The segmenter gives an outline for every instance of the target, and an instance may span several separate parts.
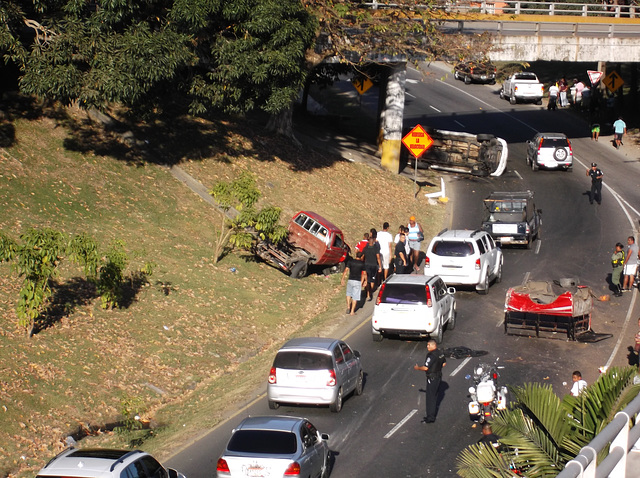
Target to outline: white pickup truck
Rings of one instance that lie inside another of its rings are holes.
[[[539,105],[542,104],[543,91],[544,91],[543,85],[538,79],[535,73],[531,72],[519,72],[511,75],[508,79],[504,81],[500,93],[500,98],[509,100],[512,105],[518,102],[534,102]]]

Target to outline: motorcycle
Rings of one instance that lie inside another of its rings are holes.
[[[469,393],[471,401],[468,405],[469,413],[471,420],[483,423],[491,418],[496,410],[501,410],[506,409],[507,403],[507,387],[498,385],[499,369],[504,368],[497,365],[499,359],[497,358],[494,364],[480,363],[474,370],[472,375],[467,375],[466,379],[473,379],[473,386],[469,387]]]

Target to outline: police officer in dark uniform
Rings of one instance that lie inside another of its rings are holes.
[[[590,204],[593,204],[594,199],[600,205],[602,199],[601,195],[603,172],[598,168],[595,162],[591,164],[591,169],[586,170],[586,175],[591,178],[592,184],[589,198],[590,200]]]
[[[437,397],[442,375],[442,369],[446,364],[446,359],[444,353],[437,349],[436,341],[432,339],[427,342],[427,347],[428,353],[425,359],[425,364],[421,366],[417,364],[414,365],[414,370],[421,370],[426,372],[426,415],[422,421],[424,423],[431,423],[435,422],[436,417]]]

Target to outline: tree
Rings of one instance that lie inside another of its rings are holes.
[[[250,249],[257,235],[261,239],[276,243],[280,242],[287,236],[288,232],[284,226],[278,225],[281,209],[273,206],[266,206],[258,210],[255,206],[261,195],[260,191],[256,186],[254,176],[248,172],[244,172],[231,182],[221,181],[215,184],[210,193],[214,198],[223,212],[214,252],[214,263],[218,262],[228,244],[241,249]]]
[[[530,383],[512,389],[514,401],[509,409],[498,413],[492,422],[493,431],[499,435],[503,449],[499,451],[481,444],[473,445],[462,451],[457,460],[458,475],[467,478],[512,477],[515,469],[525,476],[554,476],[590,442],[640,391],[640,385],[633,385],[633,378],[637,373],[637,367],[619,368],[613,367],[576,397],[567,394],[562,400],[555,395],[550,385]]]

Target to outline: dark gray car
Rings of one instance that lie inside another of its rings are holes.
[[[530,249],[533,240],[540,237],[541,217],[541,210],[535,208],[534,193],[530,191],[521,191],[519,192],[493,192],[484,202],[484,213],[482,229],[490,234],[501,246],[508,245],[524,245]]]

